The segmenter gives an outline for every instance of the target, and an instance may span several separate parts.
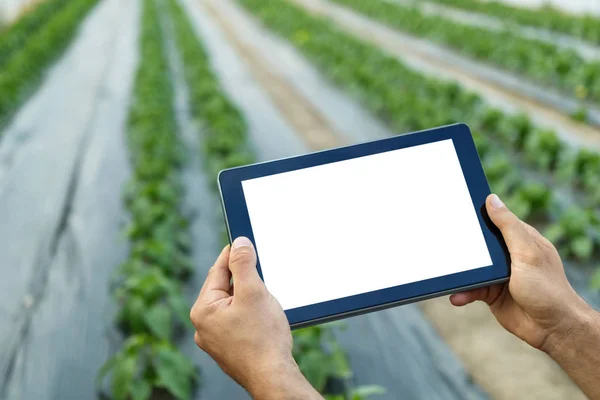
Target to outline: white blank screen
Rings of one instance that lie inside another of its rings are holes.
[[[265,284],[285,310],[492,265],[491,259],[452,140],[436,142],[244,181],[242,185]]]

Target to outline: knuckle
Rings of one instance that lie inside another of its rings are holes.
[[[205,318],[204,314],[204,310],[201,308],[196,304],[192,308],[190,312],[190,319],[193,325],[197,328],[201,327]]]
[[[204,342],[201,336],[198,332],[195,332],[194,337],[194,341],[198,347],[203,348],[204,348]]]
[[[547,256],[549,259],[551,255],[553,257],[559,255],[558,251],[554,245],[546,238],[544,237],[540,237],[538,243],[541,252],[544,252]]]
[[[533,266],[542,266],[547,264],[547,258],[546,254],[542,251],[537,243],[533,246],[520,252],[518,252],[512,255],[513,259],[517,262],[523,264]]]
[[[525,225],[526,230],[531,240],[520,247],[519,251],[514,256],[516,260],[529,265],[536,266],[544,266],[550,263],[554,258],[559,257],[556,247],[537,230],[533,226]]]
[[[194,326],[198,326],[200,322],[199,318],[198,313],[195,309],[195,307],[193,307],[190,312],[190,320]]]

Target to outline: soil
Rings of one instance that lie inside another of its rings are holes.
[[[317,108],[309,102],[301,95],[282,77],[277,74],[270,65],[271,64],[250,46],[233,33],[231,22],[224,16],[215,11],[214,4],[208,0],[206,8],[212,17],[223,27],[225,35],[249,68],[257,81],[268,94],[284,117],[297,132],[302,132],[303,138],[309,147],[314,150],[320,150],[334,147],[342,142],[340,135],[334,132]]]
[[[424,301],[421,307],[440,334],[452,348],[473,376],[476,382],[481,385],[492,398],[499,400],[510,400],[524,398],[546,400],[582,400],[587,398],[556,363],[544,353],[531,347],[502,328],[490,313],[486,304],[480,302],[460,308],[452,306],[447,297]]]

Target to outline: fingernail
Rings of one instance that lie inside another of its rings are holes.
[[[490,200],[490,204],[495,208],[500,208],[504,206],[504,204],[496,194],[492,194]]]
[[[252,244],[250,240],[248,238],[244,237],[239,237],[235,239],[233,243],[233,247],[236,248],[247,246],[252,246]]]

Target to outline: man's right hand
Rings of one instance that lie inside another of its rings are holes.
[[[510,282],[456,294],[450,297],[451,303],[456,306],[462,306],[477,300],[486,302],[500,324],[506,329],[532,346],[546,352],[559,363],[591,398],[600,398],[600,384],[594,383],[597,379],[590,380],[590,372],[595,377],[600,368],[600,356],[594,360],[587,360],[590,368],[588,374],[580,368],[587,363],[582,357],[572,357],[577,353],[600,350],[600,317],[575,291],[567,280],[562,262],[556,248],[534,228],[518,219],[502,202],[496,195],[490,195],[486,202],[487,211],[491,219],[500,230],[505,240],[512,259]]]
[[[190,314],[190,318],[196,329],[194,338],[197,345],[211,356],[225,372],[246,389],[257,400],[322,399],[320,395],[303,376],[292,356],[292,335],[286,315],[278,302],[268,291],[257,271],[257,257],[253,244],[249,239],[242,237],[235,240],[231,249],[227,246],[223,250],[210,271]]]

